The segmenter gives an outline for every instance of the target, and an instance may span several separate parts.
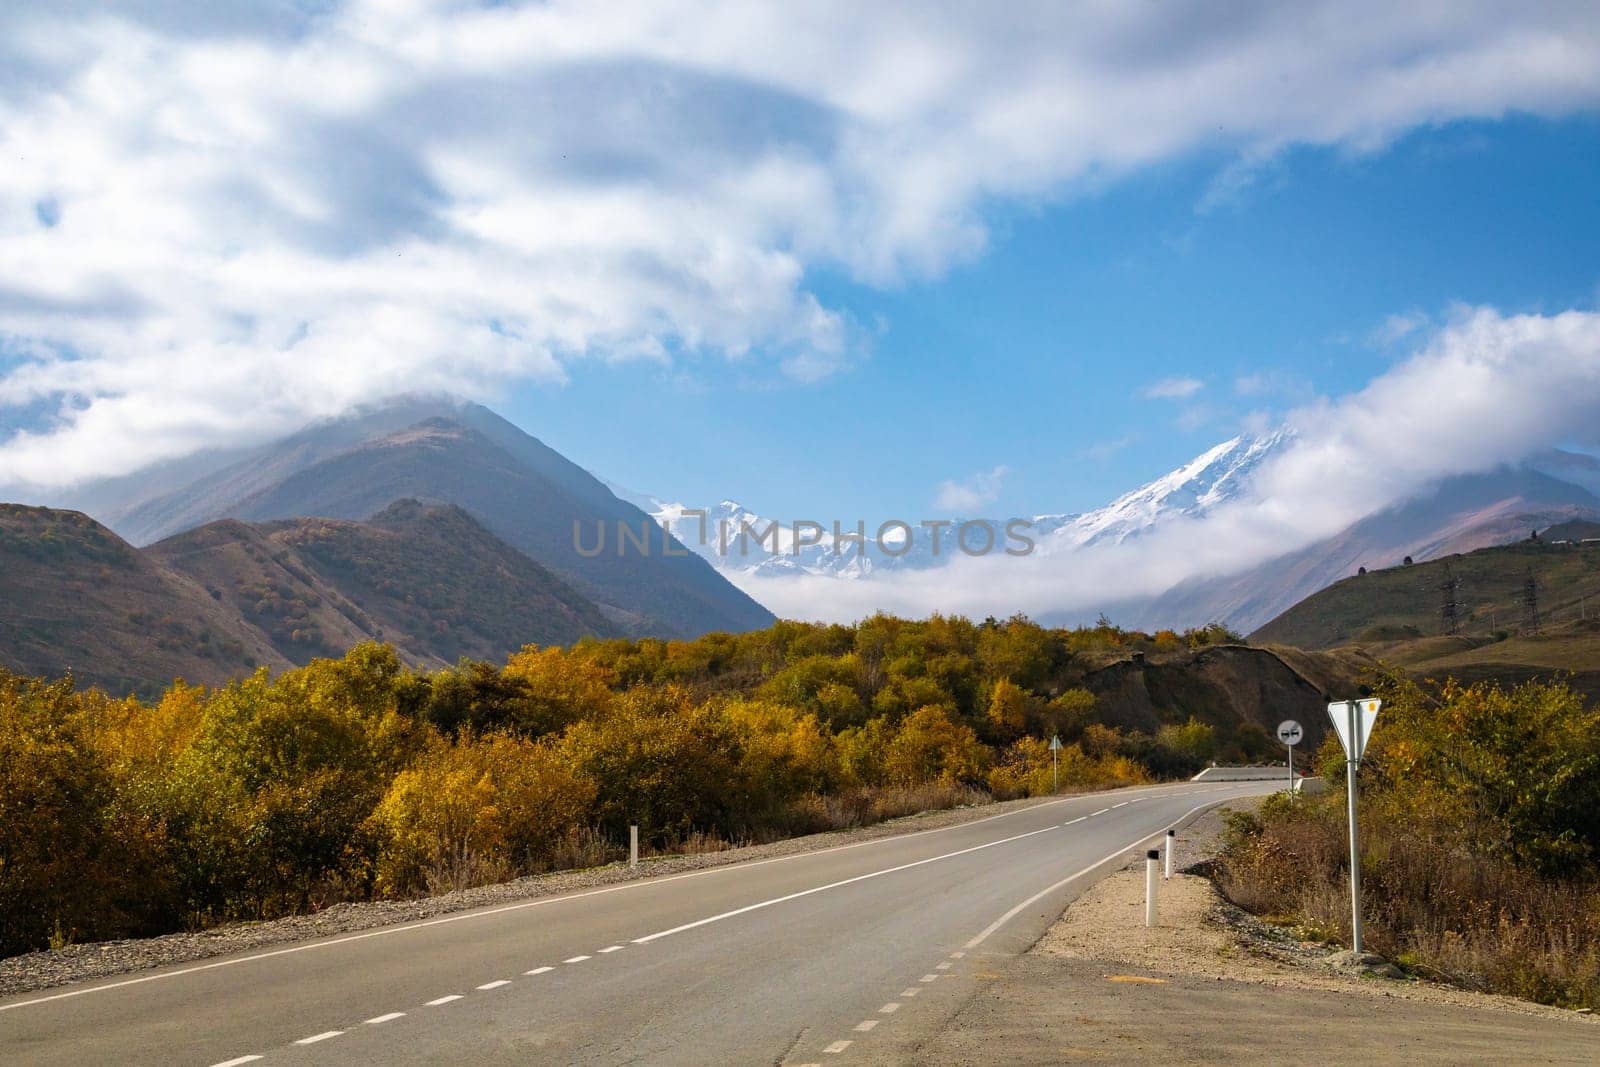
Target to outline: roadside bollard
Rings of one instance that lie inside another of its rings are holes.
[[[1147,853],[1146,876],[1146,893],[1145,926],[1150,927],[1157,926],[1157,897],[1159,881],[1158,873],[1160,860],[1160,850],[1151,848]]]
[[[629,864],[630,868],[637,867],[638,863],[639,844],[638,841],[638,829],[637,825],[630,825],[629,832],[630,841],[629,852]]]
[[[1175,862],[1174,857],[1176,842],[1176,830],[1168,829],[1166,836],[1166,841],[1164,863],[1164,878],[1169,880],[1172,876]]]

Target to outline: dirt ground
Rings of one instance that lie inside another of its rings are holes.
[[[1300,944],[1227,906],[1207,878],[1181,874],[1161,886],[1159,926],[1143,926],[1143,860],[1103,880],[1078,899],[1033,950],[1019,958],[992,958],[972,998],[908,1060],[920,1064],[1048,1064],[1078,1062],[1185,1064],[1239,1063],[1258,1064],[1600,1064],[1600,1022],[1596,1017],[1427,983],[1339,976],[1321,962],[1329,949]],[[1220,820],[1213,816],[1180,835],[1180,855],[1198,859],[1210,850]]]

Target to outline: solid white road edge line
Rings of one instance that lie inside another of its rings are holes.
[[[1096,862],[1040,891],[1012,908],[963,946],[969,950],[974,949],[1018,914],[1044,897],[1064,887],[1070,883],[1122,857],[1147,842],[1163,836],[1167,829],[1174,828],[1196,813],[1212,806],[1215,802],[1194,806],[1178,819],[1152,834],[1143,836]]]
[[[634,944],[645,944],[665,937],[811,895],[894,873],[949,859],[1060,829],[1058,825],[1052,825],[963,849],[871,872],[762,901],[634,939]]]
[[[334,947],[384,936],[595,896],[730,872],[966,828],[1060,804],[1073,802],[1100,794],[1086,793],[1064,797],[965,822],[902,834],[889,835],[859,842],[656,878],[645,878],[599,889],[536,899],[480,910],[473,910],[409,924],[379,928],[333,939],[300,944],[250,955],[225,959],[190,967],[66,991],[9,1004],[0,1004],[0,1012],[253,962],[301,952]],[[1166,784],[1134,788],[1151,790],[1169,788]]]
[[[243,1064],[255,1062],[260,1060],[264,1057],[260,1055],[245,1055],[215,1064],[213,1067],[241,1067]]]

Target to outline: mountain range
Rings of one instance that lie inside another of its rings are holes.
[[[1380,568],[1514,541],[1537,529],[1572,520],[1600,518],[1600,461],[1586,454],[1551,450],[1525,463],[1485,473],[1447,477],[1394,506],[1361,518],[1335,535],[1233,573],[1186,580],[1156,596],[1107,602],[1086,613],[1044,613],[1042,621],[1071,624],[1103,611],[1122,624],[1147,629],[1221,622],[1244,633],[1256,629],[1304,598],[1364,566]],[[1247,496],[1260,469],[1295,442],[1292,430],[1241,435],[1221,443],[1182,466],[1088,513],[1050,513],[1006,519],[951,517],[952,527],[965,521],[982,523],[999,539],[1011,521],[1024,523],[1041,553],[1068,553],[1090,545],[1127,542],[1179,520],[1202,519],[1222,506]],[[697,510],[680,503],[617,489],[672,530],[674,535],[735,581],[788,575],[863,580],[900,568],[934,569],[954,558],[948,529],[942,554],[936,554],[926,531],[916,530],[910,544],[892,543],[887,551],[876,543],[869,527],[865,547],[849,544],[836,553],[830,529],[817,544],[794,550],[795,524],[775,523],[775,540],[757,541],[774,523],[731,499]]]
[[[305,517],[364,520],[402,499],[460,507],[496,537],[564,579],[597,605],[620,633],[688,638],[714,630],[738,631],[769,626],[774,617],[682,545],[667,538],[649,516],[616,496],[580,467],[484,407],[445,398],[409,398],[313,425],[284,439],[252,449],[194,457],[141,474],[87,486],[63,501],[64,505],[93,516],[135,545],[145,545],[222,518],[257,522]],[[623,531],[633,538],[623,547]]]

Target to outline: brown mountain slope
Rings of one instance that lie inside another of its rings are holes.
[[[465,657],[497,661],[527,643],[566,644],[586,635],[613,636],[618,632],[596,605],[538,564],[493,536],[459,508],[401,501],[366,522],[300,518],[256,527],[232,519],[214,523],[140,551],[80,513],[0,504],[0,665],[28,674],[73,676],[115,692],[153,693],[176,678],[217,685],[263,665],[276,670],[339,654],[360,641],[388,640],[413,664],[434,668]]]
[[[390,641],[415,656],[453,662],[463,656],[497,661],[526,644],[568,644],[586,635],[613,636],[619,632],[592,601],[535,561],[496,538],[458,506],[429,507],[410,500],[397,502],[364,523],[309,518],[261,526],[272,543],[295,550],[308,569],[349,601],[368,620],[374,636]]]
[[[537,563],[494,537],[461,509],[400,500],[366,522],[317,518],[297,519],[254,525],[227,519],[163,541],[146,550],[153,558],[207,586],[264,634],[283,657],[300,664],[317,655],[337,655],[359,640],[383,640],[394,644],[410,662],[435,667],[464,657],[497,661],[526,643],[566,644],[586,635],[611,636],[617,632],[594,604]]]
[[[1223,742],[1237,741],[1247,750],[1273,759],[1282,753],[1275,739],[1276,726],[1285,719],[1299,720],[1307,734],[1302,751],[1312,751],[1327,731],[1326,702],[1357,695],[1366,663],[1358,657],[1230,645],[1156,658],[1136,656],[1089,672],[1084,683],[1097,697],[1097,719],[1118,727],[1153,732],[1163,724],[1183,722],[1192,717],[1214,726]]]
[[[260,633],[194,581],[163,568],[93,520],[77,512],[0,504],[0,664],[22,673],[52,675],[71,673],[82,682],[99,685],[114,693],[151,693],[180,676],[192,682],[215,683],[262,665],[284,669],[291,664]]]

